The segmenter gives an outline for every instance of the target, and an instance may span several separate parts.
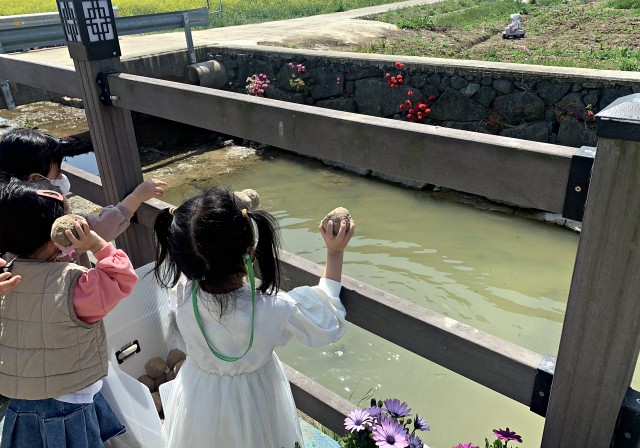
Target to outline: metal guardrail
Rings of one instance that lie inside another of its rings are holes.
[[[2,26],[0,26],[0,53],[6,53],[53,45],[63,45],[65,41],[63,30],[57,13],[53,13],[55,19],[55,23],[49,23],[50,14],[37,14],[21,16],[7,16],[3,18]],[[206,6],[198,9],[116,18],[116,24],[119,35],[139,34],[181,28],[185,28],[185,15],[188,19],[188,26],[209,26],[209,12]],[[13,19],[14,26],[8,27],[6,19]],[[24,25],[15,26],[17,21],[24,21]]]
[[[60,25],[60,20],[58,12],[47,12],[45,13],[40,13],[16,15],[0,16],[0,30],[13,29],[21,27],[31,27],[47,25]],[[115,5],[113,8],[115,16],[119,17],[119,8]]]

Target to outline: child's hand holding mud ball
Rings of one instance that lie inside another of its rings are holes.
[[[94,253],[107,246],[107,242],[89,228],[88,224],[82,216],[72,214],[68,214],[60,217],[53,222],[51,233],[51,238],[55,245],[64,253],[68,253],[73,250],[82,251],[90,251]]]

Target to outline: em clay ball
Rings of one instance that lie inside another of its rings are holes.
[[[255,209],[259,207],[260,203],[260,199],[258,194],[255,190],[251,189],[245,189],[245,190],[234,192],[234,193],[247,207],[251,209]]]
[[[63,247],[68,247],[73,245],[65,233],[66,230],[71,230],[77,239],[78,236],[73,223],[84,221],[84,217],[74,214],[69,214],[60,217],[53,222],[51,233],[51,240]]]
[[[343,207],[338,207],[327,214],[322,221],[322,225],[326,231],[329,220],[333,222],[333,233],[338,234],[340,229],[341,221],[344,220],[346,221],[346,230],[349,230],[350,226],[351,215],[347,209]]]

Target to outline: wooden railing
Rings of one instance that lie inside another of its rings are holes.
[[[563,210],[572,157],[576,149],[384,119],[305,106],[119,73],[105,76],[113,108],[99,105],[96,98],[106,93],[92,84],[97,71],[117,70],[119,61],[94,64],[76,61],[76,69],[82,80],[82,95],[98,156],[100,172],[122,177],[117,170],[123,160],[131,160],[131,144],[109,146],[110,132],[132,133],[129,111],[133,110],[261,142],[307,155],[444,186],[523,206],[558,212]],[[531,405],[542,356],[348,277],[343,277],[342,299],[351,322],[400,346],[526,405]],[[613,397],[601,408],[592,412],[602,418],[590,429],[585,418],[574,418],[574,427],[564,426],[545,433],[544,447],[575,445],[555,442],[567,439],[569,433],[585,434],[582,446],[605,446],[589,444],[589,440],[610,439],[617,414],[611,414],[611,406],[618,411],[622,402],[620,391],[626,391],[637,355],[628,350],[640,331],[635,326],[629,335],[609,330],[606,339],[612,353],[620,354],[623,365],[610,367],[609,371],[627,372],[628,382],[620,375],[606,389]],[[334,431],[342,433],[342,417],[353,405],[292,369],[286,369],[299,408]],[[62,93],[75,92],[69,70],[0,56],[0,79],[7,78],[48,90],[60,89]],[[71,178],[75,192],[98,204],[104,205],[125,189],[117,179],[102,175],[109,183],[104,189],[99,178],[65,164],[64,169]],[[321,267],[290,253],[282,253],[285,287],[314,283],[320,275]],[[600,378],[585,371],[575,378],[568,374],[573,367],[561,364],[563,383],[572,383],[552,396],[563,396],[562,404],[576,402],[576,394],[588,394]],[[612,292],[616,290],[633,317],[640,309],[619,286],[603,277],[600,266],[579,250],[576,272],[600,279]],[[169,205],[153,199],[138,210],[136,228],[150,229],[158,212]],[[584,318],[594,320],[585,336],[591,339],[596,335],[597,319],[610,311],[600,297],[585,292],[590,301],[586,306],[598,312]],[[631,227],[622,226],[620,234],[606,233],[620,254],[633,248],[627,240]],[[571,341],[560,350],[578,352],[580,324],[576,323],[570,327],[574,336],[562,336]],[[600,193],[608,198],[608,186],[601,182]],[[625,182],[634,180],[633,173],[624,172]],[[611,374],[605,369],[595,369],[598,375]],[[553,411],[576,408],[561,407],[556,403]],[[131,183],[141,172],[126,178]],[[144,254],[139,257],[140,262],[149,261]],[[627,188],[624,194],[633,195],[633,189]],[[608,170],[615,180],[615,169]],[[616,323],[607,321],[611,330]]]

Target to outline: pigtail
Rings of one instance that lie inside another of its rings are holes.
[[[280,262],[278,252],[280,245],[280,237],[277,222],[273,216],[266,212],[261,210],[249,210],[248,215],[255,223],[259,234],[253,236],[258,238],[258,243],[255,252],[256,259],[259,267],[261,283],[258,289],[264,293],[272,294],[277,293],[280,287]]]
[[[174,287],[180,276],[180,272],[175,262],[169,254],[170,240],[170,232],[173,219],[173,207],[167,208],[161,211],[156,218],[154,225],[155,238],[156,244],[156,264],[154,268],[154,275],[158,282],[165,287]]]

